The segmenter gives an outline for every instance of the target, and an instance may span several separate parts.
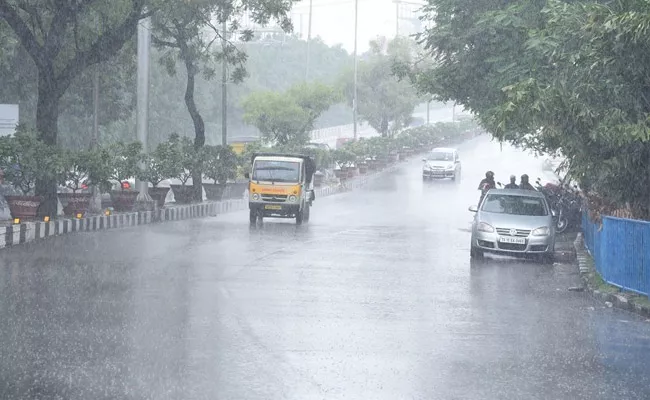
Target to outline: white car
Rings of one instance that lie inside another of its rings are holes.
[[[452,148],[434,148],[423,160],[423,165],[422,174],[423,180],[444,179],[450,178],[452,180],[459,181],[461,176],[461,164],[457,150]]]

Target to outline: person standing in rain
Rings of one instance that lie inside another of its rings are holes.
[[[529,182],[529,178],[527,174],[524,174],[521,176],[519,188],[525,190],[536,190]]]
[[[505,184],[505,189],[518,189],[519,187],[516,183],[516,177],[515,175],[511,175],[510,178],[510,183],[506,185]]]

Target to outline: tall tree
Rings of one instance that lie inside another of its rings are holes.
[[[268,142],[281,145],[294,144],[298,145],[305,144],[309,139],[308,133],[312,130],[315,120],[332,105],[336,103],[340,98],[339,94],[330,87],[319,83],[301,83],[290,88],[284,92],[262,91],[253,93],[247,97],[243,104],[245,112],[244,121],[258,128]]]
[[[209,80],[215,75],[210,60],[214,57],[224,60],[235,67],[230,75],[233,82],[241,82],[245,76],[245,68],[246,54],[239,50],[224,31],[220,28],[223,23],[230,21],[230,30],[234,32],[238,30],[237,17],[245,11],[250,11],[256,23],[265,24],[274,19],[280,22],[283,29],[290,31],[292,27],[288,16],[293,0],[271,0],[264,2],[252,0],[237,1],[231,0],[197,0],[190,2],[169,2],[160,10],[154,19],[154,44],[163,51],[161,61],[167,68],[168,74],[175,75],[176,60],[180,60],[185,68],[187,79],[184,97],[185,104],[193,123],[195,136],[194,144],[197,149],[205,145],[205,123],[195,101],[195,91],[196,77],[202,70],[204,77]],[[200,201],[202,194],[202,171],[196,170],[193,179],[196,199]],[[239,35],[240,41],[249,41],[253,36],[252,31],[244,30]],[[221,41],[221,51],[215,51],[212,45],[217,40]]]
[[[414,109],[421,101],[415,88],[410,82],[398,79],[393,73],[393,66],[397,61],[406,62],[411,60],[416,54],[415,43],[406,38],[399,38],[389,41],[383,38],[370,42],[370,50],[359,64],[357,89],[358,109],[360,116],[364,119],[383,136],[387,136],[392,133],[409,124]],[[352,71],[347,71],[343,78],[345,91],[349,104],[352,105],[354,88]]]
[[[647,36],[650,10],[647,3],[638,1],[603,3],[598,1],[570,2],[551,0],[497,2],[490,0],[431,0],[426,16],[433,21],[432,27],[421,37],[437,63],[431,70],[419,74],[418,81],[441,100],[456,100],[477,114],[482,124],[497,137],[545,153],[559,152],[569,159],[572,172],[585,189],[596,192],[617,207],[629,205],[638,217],[650,217],[650,84],[648,69],[650,42]]]
[[[36,127],[42,140],[49,145],[57,145],[59,109],[60,99],[77,76],[89,66],[108,59],[113,56],[122,48],[123,44],[135,34],[138,21],[142,18],[145,0],[117,0],[109,2],[101,0],[84,0],[76,1],[0,0],[0,17],[13,31],[20,43],[30,56],[38,71],[38,97],[36,111]],[[37,182],[37,194],[45,196],[45,203],[41,213],[50,215],[56,212],[56,183],[52,181],[44,182]]]

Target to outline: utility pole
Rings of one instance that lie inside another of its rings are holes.
[[[100,67],[98,62],[94,67],[93,97],[93,130],[91,139],[90,148],[93,149],[97,146],[99,137],[98,128],[99,97],[99,71]],[[92,198],[90,202],[90,212],[97,213],[101,211],[101,194],[99,189],[96,185],[92,185],[91,188]],[[98,26],[96,16],[95,18],[95,26]]]
[[[228,110],[227,99],[227,83],[228,77],[227,60],[225,56],[226,52],[227,28],[227,18],[224,14],[224,19],[222,23],[222,28],[223,32],[222,39],[222,51],[224,55],[222,62],[222,136],[221,140],[222,142],[222,146],[228,146],[227,135],[227,114]]]
[[[151,16],[140,21],[137,32],[137,120],[136,122],[137,138],[142,144],[144,153],[148,153],[148,134],[149,90],[149,71],[151,32]],[[144,182],[137,179],[136,186],[139,192],[137,199],[138,202],[153,202],[148,193],[148,188],[149,182]]]
[[[396,8],[396,32],[395,37],[398,37],[399,35],[399,23],[400,15],[399,17],[400,5],[400,0],[395,0]]]
[[[308,23],[307,46],[306,70],[305,80],[306,82],[309,80],[310,66],[311,39],[312,25],[313,2],[313,0],[309,0],[309,6]]]
[[[94,70],[93,100],[93,133],[91,141],[91,148],[95,148],[98,142],[98,111],[99,107],[98,103],[99,101],[99,64],[96,64]]]
[[[358,76],[358,42],[357,38],[358,34],[358,0],[355,0],[354,23],[354,78],[353,101],[353,137],[356,142],[358,134],[357,129],[357,112],[358,100],[357,96]]]
[[[427,101],[426,116],[426,122],[428,126],[430,123],[430,108],[431,100],[429,100]]]

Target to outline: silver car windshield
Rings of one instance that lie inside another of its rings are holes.
[[[483,203],[481,210],[486,212],[504,214],[530,216],[548,216],[548,211],[543,199],[538,197],[534,197],[502,194],[489,194]]]
[[[427,160],[432,161],[453,161],[453,153],[449,152],[432,152],[427,155]]]

